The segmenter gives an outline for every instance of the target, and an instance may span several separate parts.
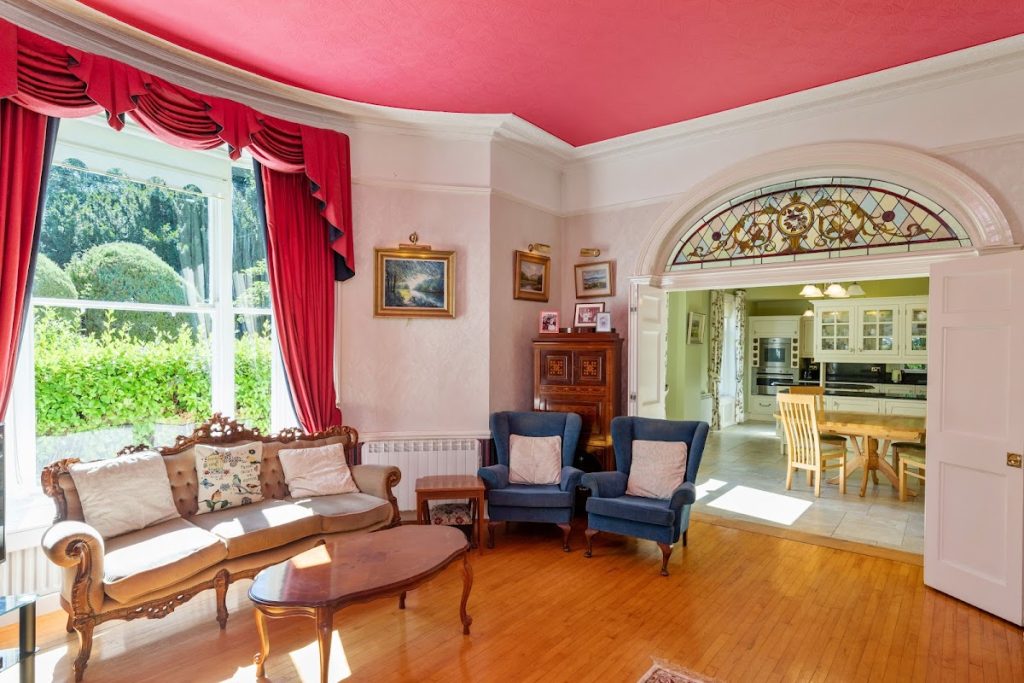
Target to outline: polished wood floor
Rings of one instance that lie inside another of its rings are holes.
[[[581,529],[573,531],[574,552],[562,553],[557,528],[517,525],[498,535],[496,549],[474,555],[475,581],[469,607],[473,618],[472,635],[463,637],[458,612],[462,576],[456,566],[409,595],[405,612],[391,599],[348,608],[337,615],[331,681],[635,681],[656,658],[726,681],[1024,681],[1024,640],[1020,629],[923,586],[921,566],[698,521],[690,529],[690,547],[677,549],[670,563],[671,577],[659,577],[659,553],[654,544],[599,534],[592,559],[583,558]],[[212,600],[202,595],[161,621],[118,622],[99,627],[85,681],[256,681],[252,656],[257,650],[257,636],[244,582],[232,588],[232,613],[226,631],[218,630]],[[312,620],[276,620],[270,624],[271,649],[266,681],[317,681],[317,657]],[[69,671],[69,641],[60,618],[40,619],[40,652],[36,657],[36,680],[67,680]],[[14,645],[17,632],[10,628],[0,631],[0,648]],[[19,680],[15,672],[5,672],[0,681]]]

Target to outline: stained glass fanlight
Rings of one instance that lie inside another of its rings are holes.
[[[956,218],[940,206],[917,192],[889,182],[860,178],[815,178],[788,182],[744,194],[709,211],[682,238],[674,249],[667,265],[669,271],[712,267],[753,265],[765,262],[872,255],[891,252],[907,252],[916,250],[971,247],[970,238]]]

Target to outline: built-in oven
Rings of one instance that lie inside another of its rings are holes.
[[[799,367],[799,356],[798,339],[786,337],[763,337],[752,340],[752,364],[758,373],[765,374],[790,374]]]
[[[799,384],[795,374],[791,372],[789,373],[759,373],[754,376],[754,388],[753,393],[756,395],[776,395],[780,389],[784,389]]]

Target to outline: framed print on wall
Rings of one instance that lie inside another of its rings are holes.
[[[575,280],[576,298],[582,298],[609,297],[614,296],[615,289],[614,284],[614,261],[605,261],[603,262],[585,263],[575,265]]]
[[[688,313],[687,334],[687,342],[690,344],[700,344],[704,343],[706,320],[706,314],[694,312]]]
[[[389,249],[375,248],[374,297],[374,317],[455,317],[454,293],[455,255],[454,251],[437,251],[420,247],[402,247]]]
[[[548,302],[549,298],[550,257],[528,252],[516,251],[514,257],[513,280],[513,291],[514,299]]]
[[[597,324],[597,314],[604,312],[605,306],[603,301],[598,303],[575,303],[574,327],[581,328],[589,327],[590,328],[595,328]]]

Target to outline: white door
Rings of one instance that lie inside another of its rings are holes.
[[[931,267],[928,342],[929,375],[927,426],[927,484],[925,496],[925,584],[1014,623],[1024,626],[1024,471],[1018,461],[1024,447],[1024,423],[1019,414],[1024,401],[1024,251],[947,262]]]
[[[635,387],[631,393],[631,413],[642,417],[665,418],[665,409],[667,350],[667,297],[665,291],[646,285],[638,285],[635,306],[636,326],[633,339],[637,340],[635,349],[637,374]]]

